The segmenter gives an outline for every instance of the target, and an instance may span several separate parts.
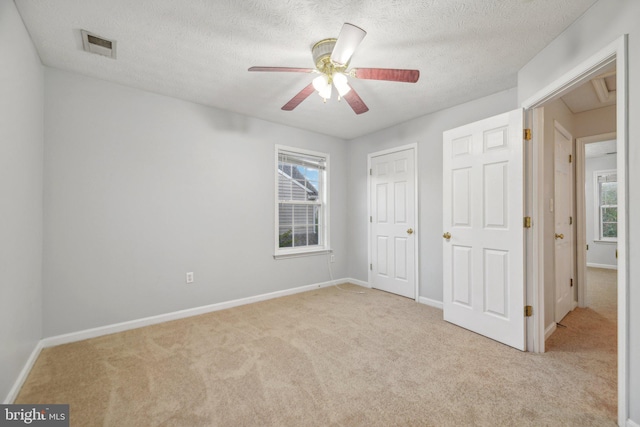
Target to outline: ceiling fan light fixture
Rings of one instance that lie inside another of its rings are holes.
[[[331,96],[332,87],[328,75],[322,74],[314,79],[312,83],[314,88],[323,99],[329,99]]]
[[[344,97],[351,89],[348,83],[348,80],[345,74],[341,73],[334,73],[333,78],[333,84],[341,97]]]

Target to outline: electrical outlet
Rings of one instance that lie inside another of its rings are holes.
[[[332,254],[330,256],[330,262],[333,263],[335,262],[335,256],[336,255]]]
[[[194,273],[192,272],[187,272],[186,275],[186,283],[189,284],[194,282]]]

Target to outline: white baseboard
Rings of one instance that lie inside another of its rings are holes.
[[[418,300],[419,303],[436,308],[440,309],[441,311],[443,308],[443,302],[424,297],[419,297]]]
[[[545,340],[547,339],[556,331],[557,327],[556,323],[555,322],[545,329]]]
[[[587,263],[587,267],[592,267],[596,268],[609,269],[616,270],[618,269],[617,265],[600,264],[596,263]]]
[[[630,419],[627,419],[626,423],[626,427],[640,427],[640,424],[636,423]]]
[[[356,285],[371,289],[371,285],[367,282],[356,279],[351,278],[347,278],[342,281],[346,283],[351,283]]]
[[[289,295],[300,293],[347,282],[350,279],[340,279],[321,283],[303,286],[295,288],[249,297],[177,311],[124,322],[80,331],[45,338],[40,341],[42,348],[50,347],[116,333],[147,326],[165,322],[217,311]]]
[[[4,404],[13,404],[22,386],[26,380],[41,351],[43,348],[42,341],[39,341],[36,345],[34,349],[31,353],[19,375],[4,401]]]

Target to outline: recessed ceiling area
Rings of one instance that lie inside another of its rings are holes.
[[[264,1],[200,0],[38,0],[14,0],[44,65],[254,117],[345,139],[352,139],[430,113],[517,86],[517,71],[585,12],[597,0],[407,0],[400,4],[384,0],[327,0],[320,2],[309,0]],[[370,109],[364,114],[356,115],[346,102],[333,98],[324,103],[319,96],[310,97],[293,111],[282,111],[281,107],[312,80],[314,76],[303,73],[249,73],[250,66],[314,67],[311,48],[317,41],[338,36],[344,22],[352,23],[368,32],[351,59],[351,67],[402,68],[420,70],[420,80],[413,84],[350,78],[349,82]],[[81,29],[117,43],[117,59],[92,54],[83,50]],[[605,79],[605,87],[611,92],[610,82]]]
[[[615,64],[614,62],[597,75],[562,97],[561,98],[565,104],[574,114],[609,106],[616,105],[616,73]]]

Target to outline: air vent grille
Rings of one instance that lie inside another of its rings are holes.
[[[97,54],[108,57],[114,59],[116,58],[116,42],[99,36],[91,33],[85,30],[81,30],[83,45],[83,49],[88,52]]]

